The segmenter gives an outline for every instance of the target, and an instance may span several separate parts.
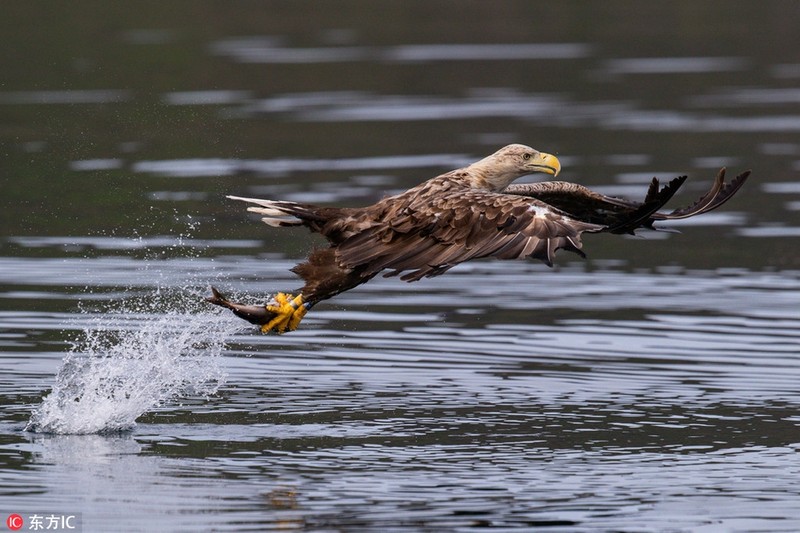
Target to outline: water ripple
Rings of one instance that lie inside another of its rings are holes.
[[[642,58],[626,58],[609,60],[606,65],[606,70],[612,74],[675,74],[721,72],[734,72],[744,70],[749,66],[749,61],[742,57],[644,57]]]
[[[467,156],[455,154],[433,154],[429,155],[369,157],[358,158],[324,159],[278,159],[266,160],[244,159],[187,159],[140,161],[133,164],[132,168],[133,172],[162,175],[173,177],[214,177],[235,175],[243,173],[254,173],[267,176],[283,176],[297,172],[385,170],[386,169],[432,167],[460,167],[471,159]]]
[[[109,90],[96,89],[92,90],[64,90],[36,91],[0,92],[0,104],[15,105],[37,104],[54,105],[95,104],[104,104],[124,102],[130,100],[132,96],[131,91],[121,90]]]
[[[589,56],[593,50],[590,45],[582,43],[541,43],[431,44],[409,44],[385,47],[353,46],[336,46],[296,48],[284,46],[282,39],[274,37],[238,37],[215,42],[210,45],[211,54],[228,57],[238,62],[247,63],[292,64],[356,62],[365,61],[392,62],[471,61],[496,61],[578,59]]]

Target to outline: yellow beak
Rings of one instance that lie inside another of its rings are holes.
[[[531,166],[534,166],[536,171],[554,175],[554,177],[558,175],[561,169],[561,165],[556,156],[540,151],[538,157],[531,161]]]

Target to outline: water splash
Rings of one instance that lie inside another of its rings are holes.
[[[63,434],[87,434],[129,430],[136,425],[136,419],[146,412],[179,398],[213,395],[224,382],[225,376],[220,360],[225,348],[225,341],[241,325],[205,305],[198,294],[183,290],[167,291],[160,290],[147,296],[106,305],[110,308],[89,317],[90,325],[82,329],[79,337],[63,360],[51,392],[34,411],[27,426],[28,431]]]

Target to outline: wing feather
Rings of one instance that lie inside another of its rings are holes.
[[[602,232],[603,226],[574,219],[565,213],[535,199],[460,187],[451,186],[446,189],[429,188],[409,202],[402,213],[393,218],[374,225],[340,243],[337,248],[337,259],[343,267],[363,269],[367,276],[388,269],[387,276],[403,274],[402,279],[410,281],[440,274],[460,263],[473,259],[492,256],[503,259],[535,257],[551,265],[556,251],[561,248],[580,253],[582,232]]]
[[[730,199],[741,187],[750,175],[751,171],[742,172],[729,182],[724,181],[726,168],[722,168],[719,172],[709,192],[688,207],[676,209],[669,213],[654,213],[653,219],[658,220],[669,220],[686,218],[711,211],[722,205]]]
[[[629,233],[640,227],[653,228],[653,223],[657,221],[687,218],[711,211],[726,203],[741,187],[750,175],[750,171],[743,172],[729,182],[725,182],[725,168],[722,167],[708,191],[691,205],[668,212],[657,211],[672,197],[685,180],[685,176],[673,179],[664,188],[659,188],[659,182],[655,177],[650,184],[646,196],[642,202],[603,195],[578,184],[554,181],[509,185],[503,193],[533,198],[546,203],[568,214],[575,219],[607,226],[611,233]]]

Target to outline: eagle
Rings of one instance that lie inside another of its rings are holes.
[[[441,275],[458,264],[475,259],[489,257],[504,259],[536,258],[551,267],[557,250],[563,249],[583,256],[581,236],[585,233],[633,234],[639,228],[655,229],[656,221],[682,219],[712,211],[734,196],[751,173],[747,170],[726,183],[725,168],[720,170],[709,191],[689,206],[668,212],[659,211],[686,181],[686,176],[676,177],[662,187],[654,177],[642,202],[603,195],[576,183],[558,181],[512,184],[522,176],[535,173],[557,176],[562,166],[556,156],[519,144],[511,144],[468,166],[441,174],[401,193],[365,207],[327,207],[303,203],[232,196],[226,198],[252,204],[247,210],[261,215],[264,223],[277,228],[303,226],[327,238],[329,246],[313,250],[305,260],[290,269],[305,281],[303,287],[293,293],[279,292],[263,306],[234,303],[213,287],[208,302],[233,310],[235,315],[261,327],[262,333],[295,331],[306,314],[316,304],[371,280],[382,272],[384,277],[397,276],[408,282]]]

